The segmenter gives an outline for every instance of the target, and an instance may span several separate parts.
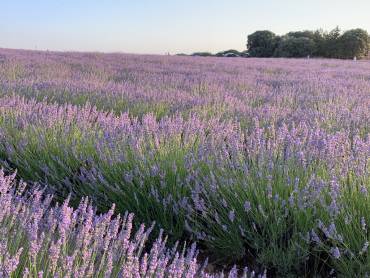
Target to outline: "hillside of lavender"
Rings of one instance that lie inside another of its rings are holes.
[[[365,277],[370,274],[370,133],[370,61],[315,59],[291,59],[194,57],[34,51],[0,49],[0,277]]]

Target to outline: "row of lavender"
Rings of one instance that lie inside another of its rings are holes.
[[[6,177],[1,169],[0,174],[0,277],[190,277],[224,277],[224,273],[214,274],[206,273],[207,264],[199,264],[196,259],[198,251],[194,245],[187,249],[178,250],[177,245],[171,248],[166,247],[166,239],[161,233],[152,246],[147,245],[147,241],[153,226],[148,229],[142,224],[135,234],[133,231],[133,214],[118,215],[114,216],[114,206],[105,214],[96,214],[95,210],[86,197],[82,200],[77,209],[70,208],[68,198],[60,205],[51,206],[52,196],[44,194],[43,190],[35,187],[25,193],[26,183],[15,184],[15,174]],[[234,267],[225,277],[256,277],[255,272],[249,272],[247,268],[240,272]]]
[[[179,113],[186,116],[194,112],[205,117],[219,116],[225,119],[236,119],[246,127],[250,126],[256,116],[267,125],[305,121],[316,122],[330,130],[361,128],[368,132],[370,117],[369,107],[370,75],[370,63],[366,61],[355,62],[334,60],[236,59],[124,55],[120,54],[36,52],[0,49],[0,81],[1,95],[15,94],[30,98],[52,102],[82,105],[89,103],[105,111],[113,111],[118,114],[129,111],[131,115],[141,116],[151,112],[158,118]]]
[[[369,166],[370,148],[370,138],[352,130],[330,133],[318,124],[302,122],[298,125],[261,127],[257,119],[248,133],[234,122],[227,122],[216,118],[204,119],[192,114],[187,120],[180,116],[164,117],[158,122],[153,114],[145,115],[141,121],[125,113],[119,116],[98,111],[94,107],[61,106],[26,100],[18,97],[0,98],[0,157],[7,170],[17,169],[19,176],[28,181],[36,181],[47,186],[58,198],[65,198],[71,193],[71,201],[77,205],[81,197],[89,195],[100,211],[108,210],[113,202],[120,212],[129,211],[134,213],[140,222],[149,223],[156,221],[158,229],[164,229],[172,242],[179,240],[196,240],[212,259],[222,259],[222,264],[242,262],[252,256],[256,264],[282,275],[290,273],[329,272],[333,269],[339,274],[367,273],[370,269],[370,259],[367,255],[369,212],[370,206],[367,191],[370,186]]]

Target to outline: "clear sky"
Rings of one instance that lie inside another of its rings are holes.
[[[370,0],[227,0],[0,0],[0,47],[13,48],[88,51],[140,53],[153,53],[157,54],[202,51],[214,52],[232,48],[244,51],[247,35],[257,30],[268,29],[278,34],[282,34],[292,30],[315,29],[322,28],[328,30],[338,25],[343,30],[359,27],[370,31]]]

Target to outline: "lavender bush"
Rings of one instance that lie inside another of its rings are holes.
[[[370,63],[332,60],[243,59],[143,56],[112,54],[55,53],[0,50],[4,58],[0,64],[0,157],[3,167],[10,172],[17,170],[17,176],[29,182],[37,182],[62,203],[67,197],[73,207],[78,207],[82,197],[88,196],[100,212],[107,212],[114,202],[118,212],[132,211],[139,223],[157,222],[151,235],[159,235],[161,228],[167,233],[170,246],[179,240],[197,242],[202,251],[221,266],[237,264],[242,267],[251,262],[261,269],[268,269],[271,276],[310,275],[365,276],[370,270],[370,258],[367,254],[368,242],[370,168]]]
[[[153,226],[147,230],[143,224],[134,234],[132,230],[133,214],[118,215],[114,216],[114,205],[107,213],[97,215],[87,198],[83,199],[76,210],[70,207],[68,198],[60,205],[51,206],[52,196],[45,196],[42,190],[35,188],[25,193],[26,184],[22,183],[16,185],[14,179],[15,175],[5,176],[1,169],[0,174],[0,203],[1,207],[0,222],[1,247],[0,252],[0,277],[7,277],[223,277],[224,273],[210,274],[205,272],[206,266],[198,263],[196,257],[198,253],[194,244],[188,249],[177,250],[177,245],[170,249],[166,247],[166,239],[161,233],[150,248],[146,243]],[[234,267],[226,277],[237,277],[238,273],[244,277],[257,277],[253,271],[249,272],[247,268],[239,272]]]

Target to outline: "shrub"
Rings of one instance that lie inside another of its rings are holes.
[[[21,183],[16,186],[14,179],[15,175],[5,176],[3,171],[0,171],[0,241],[1,245],[0,254],[0,277],[7,277],[222,277],[221,273],[209,274],[205,272],[206,264],[199,264],[196,258],[198,253],[194,244],[191,248],[178,250],[176,246],[170,249],[166,247],[166,239],[161,233],[151,246],[147,243],[152,227],[146,230],[144,224],[133,234],[133,214],[118,215],[114,216],[114,206],[105,214],[97,215],[87,198],[83,199],[76,210],[69,206],[69,199],[65,200],[62,205],[51,206],[52,196],[43,196],[43,191],[34,187],[31,191],[25,192],[26,184]],[[237,269],[233,268],[228,277],[237,277],[238,273]],[[244,278],[253,275],[246,268],[242,274]]]

